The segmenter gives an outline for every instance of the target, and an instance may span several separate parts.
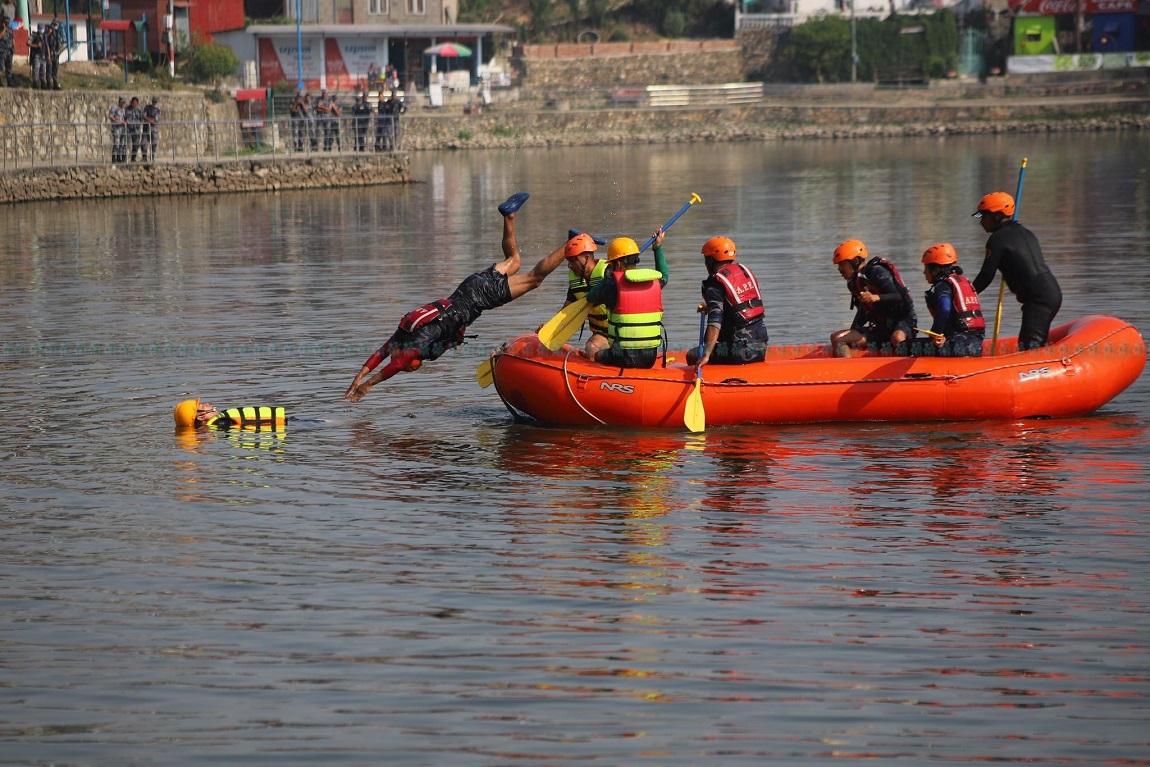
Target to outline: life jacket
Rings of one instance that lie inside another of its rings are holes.
[[[441,299],[427,304],[406,314],[399,323],[399,328],[409,333],[413,333],[425,325],[437,319],[452,305],[448,299]]]
[[[661,273],[653,269],[634,269],[612,273],[617,289],[616,307],[608,310],[608,337],[613,345],[625,349],[636,349],[659,348],[662,338],[662,328]]]
[[[860,268],[856,274],[848,283],[852,296],[851,308],[858,306],[858,295],[874,286],[867,278],[864,271],[874,266],[880,266],[888,270],[893,278],[897,289],[903,301],[907,313],[914,304],[909,290],[903,281],[895,265],[888,260],[875,256]],[[867,316],[877,323],[881,320],[892,319],[887,316],[887,309],[874,305],[865,309]]]
[[[601,282],[605,274],[608,261],[604,259],[597,259],[595,266],[591,274],[586,280],[569,270],[568,275],[568,288],[576,300],[582,299],[589,290]],[[591,307],[588,316],[588,322],[592,333],[604,336],[608,333],[607,322],[608,318],[606,306],[599,304]]]
[[[205,422],[206,426],[225,429],[233,427],[248,430],[276,430],[284,428],[286,421],[286,415],[285,408],[272,406],[260,406],[258,407],[249,407],[229,408],[217,414]]]
[[[723,289],[727,303],[746,325],[764,316],[765,311],[757,282],[750,270],[732,261],[716,271],[714,275]]]
[[[954,319],[959,329],[964,332],[985,330],[986,323],[982,313],[978,296],[971,283],[960,273],[953,272],[945,278],[952,288],[952,300]]]

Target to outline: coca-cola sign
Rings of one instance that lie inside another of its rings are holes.
[[[1085,14],[1116,13],[1134,13],[1137,8],[1137,0],[1011,0],[1010,5],[1015,12],[1043,15],[1056,15],[1077,14],[1081,2],[1081,11]]]

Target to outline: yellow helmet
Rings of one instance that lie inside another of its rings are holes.
[[[612,261],[632,255],[638,255],[640,251],[637,244],[633,239],[626,237],[620,237],[611,241],[608,247],[607,261]]]
[[[834,251],[833,263],[838,264],[844,261],[848,261],[858,258],[867,259],[868,253],[865,244],[856,239],[849,239],[840,244]]]
[[[176,426],[181,427],[194,427],[200,400],[197,398],[183,401],[176,406],[174,412],[174,418]]]

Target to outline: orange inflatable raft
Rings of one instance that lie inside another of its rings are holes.
[[[772,347],[765,362],[738,366],[708,365],[703,368],[702,398],[708,426],[747,424],[865,421],[919,421],[1009,419],[1080,416],[1092,412],[1114,398],[1138,378],[1146,362],[1146,346],[1139,332],[1130,324],[1109,316],[1091,316],[1051,329],[1048,347],[1019,353],[1016,338],[1000,338],[993,357],[987,340],[982,358],[903,357],[862,354],[849,358],[832,358],[828,344]],[[492,354],[493,377],[499,396],[516,418],[552,425],[581,426],[600,425],[683,428],[685,403],[695,384],[695,370],[685,365],[686,353],[672,352],[675,362],[647,370],[621,369],[590,362],[571,344],[552,353],[533,334],[514,338]]]

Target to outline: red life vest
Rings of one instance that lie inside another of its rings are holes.
[[[982,313],[978,296],[971,283],[963,275],[952,273],[945,278],[952,288],[952,305],[959,328],[963,331],[985,330],[986,323]]]
[[[722,287],[727,302],[746,324],[764,316],[765,311],[757,282],[750,270],[740,264],[731,262],[716,271],[714,276]]]
[[[413,333],[421,327],[439,318],[443,311],[451,306],[451,302],[445,299],[441,299],[430,303],[408,313],[400,321],[399,328],[409,333]]]
[[[662,316],[661,287],[657,272],[650,270],[656,276],[651,279],[637,282],[627,278],[625,271],[616,271],[612,273],[617,289],[616,305],[608,309],[608,336],[614,345],[629,349],[658,348],[662,339]]]

